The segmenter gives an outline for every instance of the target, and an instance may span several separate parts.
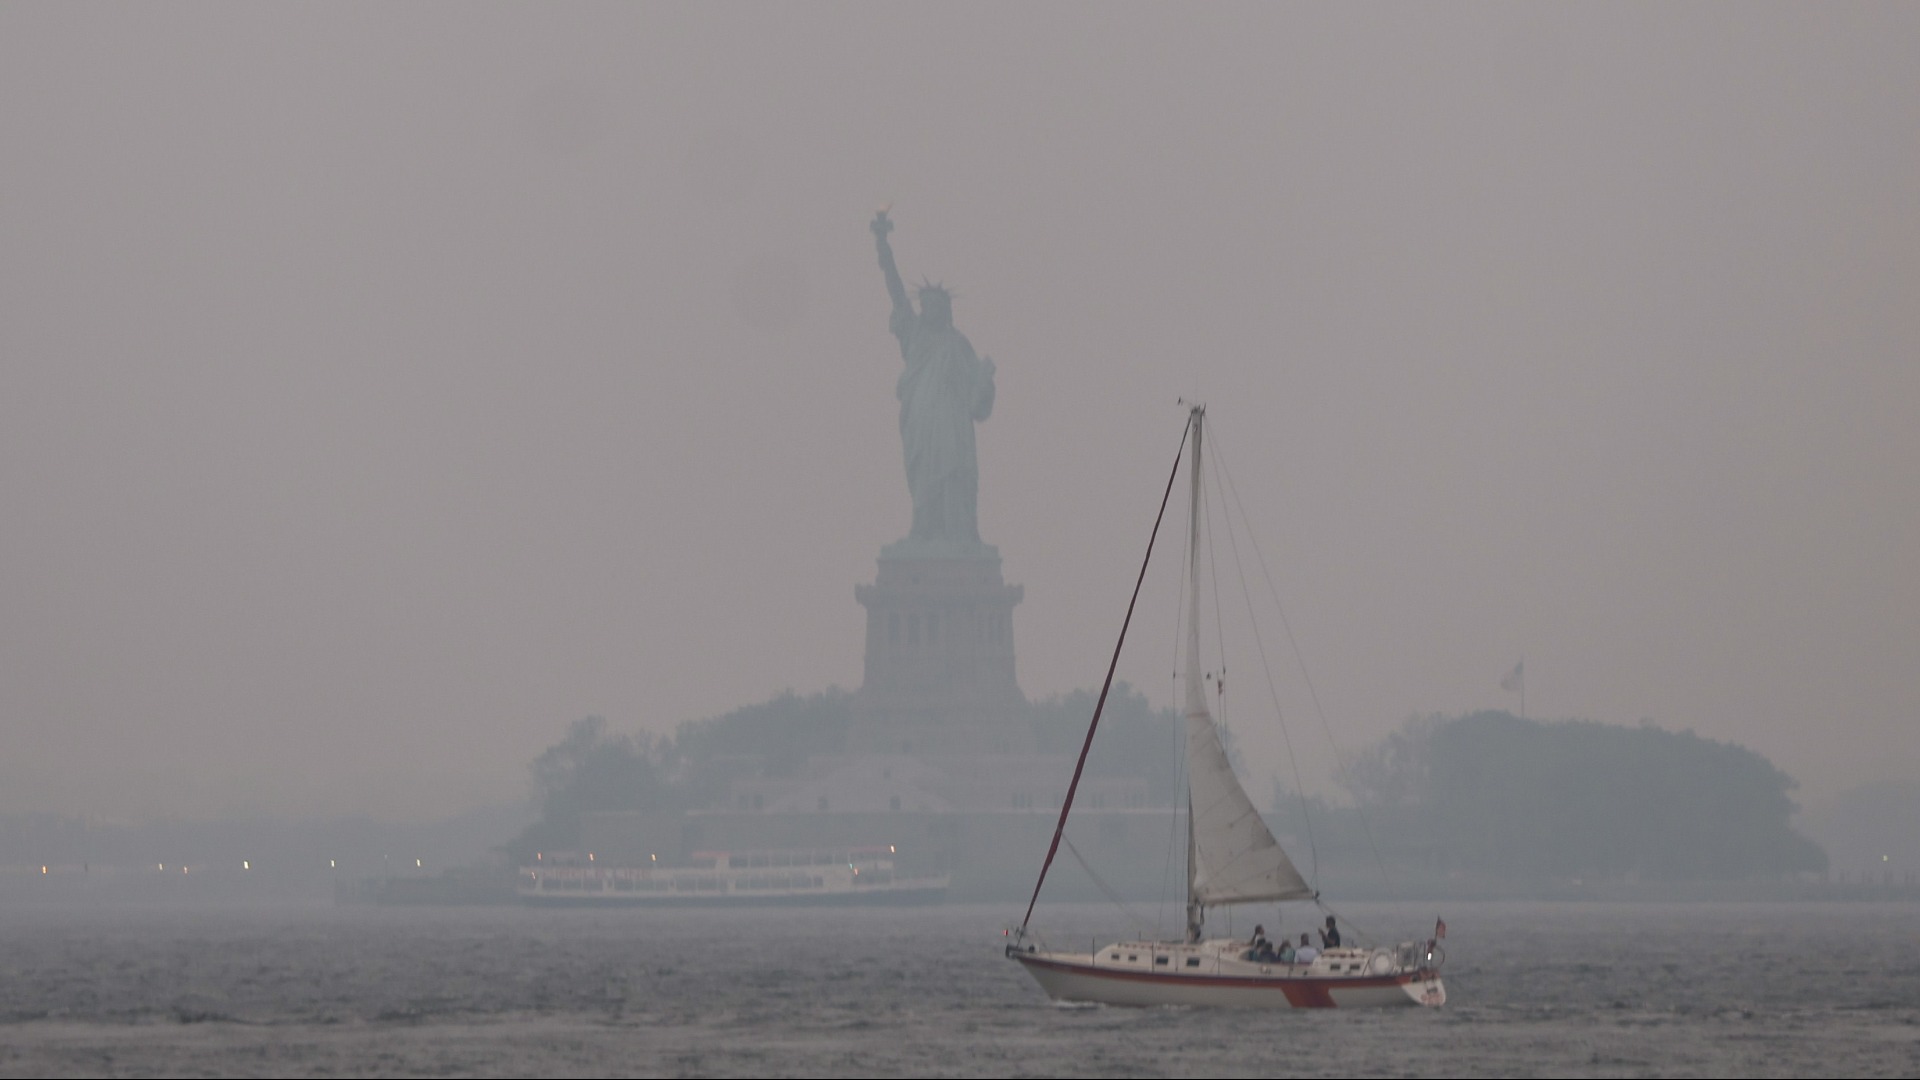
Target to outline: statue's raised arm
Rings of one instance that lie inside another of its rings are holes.
[[[896,337],[902,338],[903,350],[905,346],[904,336],[914,313],[908,294],[898,271],[888,237],[894,226],[888,215],[889,207],[882,207],[869,226],[876,239],[879,261],[892,303],[891,328]]]

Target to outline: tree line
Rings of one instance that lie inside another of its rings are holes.
[[[1636,728],[1588,721],[1542,722],[1491,710],[1452,717],[1415,718],[1356,758],[1343,780],[1357,810],[1370,815],[1383,845],[1436,868],[1499,875],[1665,880],[1771,877],[1825,871],[1828,859],[1817,844],[1792,829],[1794,780],[1752,749],[1644,723]]]
[[[1277,794],[1270,821],[1275,831],[1350,854],[1369,850],[1434,871],[1517,877],[1577,877],[1670,880],[1778,876],[1826,870],[1826,853],[1791,827],[1793,780],[1761,755],[1741,746],[1647,725],[1628,727],[1585,721],[1542,722],[1493,711],[1413,719],[1354,758],[1340,775],[1346,803]],[[789,775],[810,756],[846,753],[854,695],[838,688],[811,695],[784,694],[713,718],[684,722],[669,736],[614,732],[601,717],[584,717],[531,764],[542,819],[507,847],[514,855],[575,845],[584,813],[610,810],[674,812],[724,806],[732,779]],[[1087,764],[1089,774],[1141,777],[1160,805],[1178,805],[1181,728],[1173,709],[1155,709],[1143,694],[1121,683],[1112,692]],[[1028,706],[1040,753],[1076,755],[1097,698],[1081,689]]]

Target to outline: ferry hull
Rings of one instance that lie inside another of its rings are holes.
[[[851,888],[780,891],[672,893],[647,894],[609,891],[566,892],[546,891],[523,887],[518,894],[523,903],[537,906],[560,907],[752,907],[901,906],[936,905],[944,902],[948,880],[944,877],[921,882]]]
[[[1117,970],[1092,966],[1084,958],[1069,959],[1056,954],[1027,953],[1010,949],[1009,955],[1020,962],[1052,999],[1126,1006],[1174,1006],[1253,1008],[1371,1007],[1405,1005],[1441,1006],[1445,1001],[1445,990],[1437,971],[1422,970],[1377,976],[1290,976],[1255,973],[1239,974],[1183,974]]]
[[[573,907],[704,906],[788,906],[930,904],[943,902],[949,881],[947,875],[899,875],[889,847],[833,849],[786,849],[734,852],[695,852],[686,866],[596,864],[591,852],[583,862],[577,852],[557,853],[553,862],[521,868],[518,894],[523,902],[536,905]]]

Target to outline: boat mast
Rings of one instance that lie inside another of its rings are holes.
[[[1206,714],[1206,705],[1201,680],[1199,645],[1200,533],[1202,483],[1201,478],[1203,405],[1194,405],[1189,416],[1192,436],[1190,530],[1188,545],[1190,556],[1189,602],[1185,670],[1186,718],[1190,724],[1194,716]],[[1188,879],[1187,934],[1189,943],[1201,941],[1205,911],[1197,897],[1197,866],[1191,786],[1189,784],[1188,831]]]

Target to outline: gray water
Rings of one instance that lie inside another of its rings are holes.
[[[1009,907],[957,906],[902,910],[572,911],[490,908],[16,908],[0,912],[0,1073],[11,1075],[1285,1075],[1807,1076],[1920,1074],[1920,905],[1500,904],[1440,910],[1403,905],[1356,905],[1341,910],[1348,923],[1380,938],[1425,936],[1436,913],[1449,921],[1446,1008],[1258,1013],[1054,1006],[1000,949]],[[1114,908],[1044,906],[1035,920],[1055,946],[1128,929]],[[1297,911],[1283,928],[1298,934],[1313,912]],[[1243,911],[1237,933],[1273,915]]]

